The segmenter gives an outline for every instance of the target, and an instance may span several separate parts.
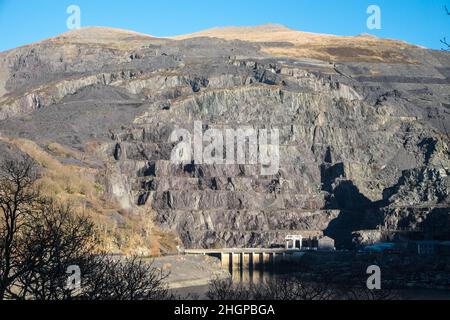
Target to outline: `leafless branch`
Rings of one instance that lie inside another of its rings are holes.
[[[76,214],[69,204],[62,204],[39,196],[36,184],[38,173],[36,166],[31,159],[25,158],[20,161],[8,161],[0,165],[0,299],[22,299],[52,300],[73,299],[122,300],[164,299],[171,297],[164,283],[167,274],[156,268],[152,264],[137,257],[125,259],[115,259],[103,253],[98,253],[99,242],[97,237],[95,225],[88,217]],[[82,287],[75,290],[66,288],[68,276],[66,272],[69,266],[77,266],[81,269]]]
[[[231,279],[215,279],[210,282],[207,295],[209,299],[216,300],[276,300],[305,301],[340,300],[393,300],[398,298],[393,290],[368,290],[370,289],[351,286],[349,288],[334,285],[325,281],[305,282],[295,277],[278,277],[262,283],[246,285],[240,284],[234,284]]]

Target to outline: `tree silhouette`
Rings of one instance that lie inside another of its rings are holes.
[[[38,201],[38,196],[33,187],[37,179],[37,171],[34,162],[29,158],[24,158],[19,161],[10,160],[5,162],[0,165],[0,300],[4,299],[10,289],[18,279],[22,275],[33,269],[38,256],[31,257],[29,252],[24,248],[24,243],[28,240],[24,230],[29,229],[31,217],[34,217],[34,206]]]
[[[17,160],[0,163],[0,300],[74,300],[146,300],[167,299],[172,297],[165,284],[167,273],[153,266],[151,262],[145,261],[138,257],[124,258],[111,256],[98,250],[100,244],[94,224],[89,217],[76,213],[69,204],[59,203],[39,195],[38,184],[39,170],[34,161],[28,156]],[[70,266],[77,266],[81,272],[80,277],[81,284],[77,289],[67,286],[68,275],[67,271]]]
[[[445,50],[450,50],[450,44],[447,40],[445,36],[441,41],[441,43],[445,45],[446,48],[442,48]],[[450,12],[447,6],[445,6],[445,10],[448,16],[449,14],[450,16]]]
[[[294,276],[283,276],[274,278],[264,282],[247,285],[241,283],[235,284],[230,278],[224,279],[216,278],[210,281],[208,288],[207,297],[212,300],[219,301],[235,300],[258,301],[265,300],[288,301],[306,301],[341,300],[395,300],[399,298],[396,292],[390,289],[376,290],[370,290],[366,288],[355,285],[351,285],[340,287],[331,284],[332,274],[322,274],[320,281],[310,282],[305,282]]]

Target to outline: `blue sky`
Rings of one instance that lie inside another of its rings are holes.
[[[444,12],[444,5],[450,6],[450,0],[274,0],[197,0],[193,1],[171,0],[129,0],[125,1],[89,0],[0,0],[0,51],[12,48],[59,34],[67,31],[66,21],[69,16],[66,12],[67,6],[74,4],[81,8],[81,26],[107,26],[132,30],[158,36],[167,36],[193,32],[212,27],[232,25],[236,26],[265,24],[270,22],[282,24],[294,29],[305,31],[343,35],[352,35],[367,33],[382,37],[400,39],[427,47],[441,49],[439,40],[446,35],[450,38],[450,17]],[[367,16],[366,9],[371,4],[378,5],[381,9],[382,30],[368,30],[366,24]]]

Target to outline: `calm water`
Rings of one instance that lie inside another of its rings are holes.
[[[234,283],[242,283],[246,284],[255,283],[260,283],[277,277],[289,275],[288,271],[283,272],[271,270],[230,270],[232,277]],[[450,290],[422,289],[402,289],[394,291],[401,299],[408,300],[450,300]],[[187,287],[174,290],[174,292],[183,297],[189,295],[194,298],[207,299],[206,294],[208,291],[208,286],[195,286],[193,287]]]

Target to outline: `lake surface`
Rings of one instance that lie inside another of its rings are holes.
[[[234,283],[252,284],[251,283],[257,284],[273,279],[277,277],[289,275],[289,271],[283,271],[267,270],[230,270],[231,276]],[[418,289],[415,288],[411,289],[403,289],[395,290],[395,292],[401,299],[406,300],[450,300],[450,290],[424,289]],[[207,299],[208,286],[206,284],[202,286],[196,286],[174,289],[173,292],[174,292],[182,297],[190,296],[189,298]]]

